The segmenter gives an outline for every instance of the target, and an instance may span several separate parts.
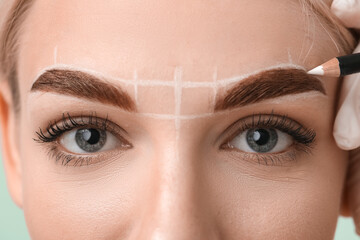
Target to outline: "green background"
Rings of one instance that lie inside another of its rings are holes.
[[[28,240],[30,239],[27,231],[22,211],[13,203],[11,199],[7,190],[4,171],[0,152],[0,162],[1,160],[0,169],[0,232],[0,240]],[[335,237],[335,240],[353,240],[360,239],[355,233],[355,229],[351,218],[339,218],[338,226]]]

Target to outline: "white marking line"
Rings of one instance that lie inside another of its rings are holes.
[[[174,88],[175,98],[175,132],[176,136],[175,147],[175,157],[178,163],[180,159],[179,152],[180,154],[179,148],[180,144],[179,143],[180,136],[181,118],[180,120],[181,112],[181,108],[182,88],[181,82],[182,74],[182,68],[180,67],[176,67],[175,69],[174,76],[175,90]]]
[[[153,80],[138,80],[138,85],[145,86],[169,86],[174,87],[175,85],[176,84],[172,81]]]
[[[75,67],[63,64],[56,64],[48,67],[39,72],[33,83],[39,77],[47,71],[54,69],[61,69],[66,70],[81,71],[111,82],[120,82],[126,85],[135,85],[135,95],[137,99],[137,86],[173,86],[175,94],[175,115],[168,114],[146,113],[137,113],[137,115],[151,118],[167,120],[175,120],[175,126],[177,130],[177,139],[179,138],[178,131],[180,128],[180,120],[186,120],[204,118],[214,116],[228,112],[232,112],[232,110],[228,111],[223,111],[216,113],[208,113],[196,115],[181,115],[181,100],[182,88],[210,87],[215,89],[217,95],[219,85],[223,86],[240,81],[243,79],[267,70],[292,68],[305,70],[305,68],[299,65],[288,63],[283,63],[254,71],[254,72],[225,79],[217,80],[217,70],[215,71],[211,82],[193,82],[189,81],[185,82],[181,82],[182,74],[182,67],[176,67],[174,74],[174,81],[148,80],[139,80],[137,76],[137,72],[134,72],[134,81],[118,78],[110,77],[96,71],[89,69],[79,67]]]
[[[213,74],[213,95],[212,108],[215,108],[215,105],[217,97],[217,68],[216,66]]]
[[[179,135],[180,125],[181,107],[182,88],[181,82],[182,74],[182,68],[180,67],[176,67],[175,70],[174,76],[175,90],[174,88],[175,96],[175,116],[176,116],[175,120],[175,124],[176,132],[177,136],[176,137],[178,141]]]
[[[135,82],[128,79],[116,78],[108,76],[96,71],[84,68],[71,66],[62,64],[57,64],[44,68],[36,77],[33,82],[42,74],[49,70],[56,69],[69,70],[78,71],[82,71],[93,75],[97,77],[111,81],[123,83],[127,85],[133,85]],[[228,78],[221,79],[216,81],[216,86],[222,86],[236,82],[240,81],[252,75],[254,75],[267,70],[292,68],[305,70],[306,69],[302,66],[290,63],[284,63],[260,69],[256,71],[249,73]],[[153,80],[145,80],[137,79],[137,86],[171,86],[175,87],[176,84],[175,81]],[[213,79],[208,82],[191,82],[193,81],[181,82],[182,89],[183,88],[212,87],[213,89],[214,83]]]
[[[165,114],[147,113],[135,113],[140,116],[152,118],[156,119],[167,120],[174,120],[178,119],[179,120],[178,125],[181,120],[187,120],[203,118],[214,116],[215,116],[218,114],[220,114],[220,112],[218,113],[207,113],[196,115],[182,115],[178,116],[170,114]],[[224,113],[223,111],[222,114]]]
[[[137,70],[134,70],[133,74],[134,86],[135,104],[137,108],[138,106],[138,79]]]
[[[55,46],[54,51],[54,64],[57,64],[57,60],[58,46]]]
[[[293,64],[292,56],[291,55],[289,47],[287,50],[288,55],[288,59],[291,64]]]
[[[275,69],[284,69],[289,68],[300,69],[305,71],[305,68],[302,66],[294,64],[290,64],[289,63],[285,64],[280,64],[264,68],[258,70],[253,72],[237,76],[229,78],[223,79],[217,81],[217,86],[226,86],[226,85],[238,82],[253,75],[259,74],[260,73],[264,71]]]
[[[197,114],[181,115],[179,116],[171,114],[166,114],[144,113],[134,113],[137,115],[143,117],[147,117],[155,119],[164,120],[174,120],[178,119],[179,121],[186,120],[200,119],[203,118],[215,117],[223,115],[227,116],[228,115],[233,113],[234,112],[239,112],[239,108],[235,108],[233,109],[215,112],[206,113],[202,114]],[[292,95],[288,95],[284,96],[274,99],[266,100],[266,104],[277,104],[287,102],[293,102],[298,101],[302,99],[306,99],[318,97],[328,98],[327,96],[323,95],[316,91],[310,91],[312,92],[297,93],[299,94]]]

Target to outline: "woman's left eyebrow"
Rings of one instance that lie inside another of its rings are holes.
[[[264,71],[244,79],[228,90],[224,96],[218,97],[215,106],[215,112],[225,110],[231,109],[259,102],[265,100],[292,94],[295,94],[312,91],[318,91],[326,96],[326,92],[322,82],[318,78],[308,74],[304,70],[292,68],[287,69],[273,69]]]

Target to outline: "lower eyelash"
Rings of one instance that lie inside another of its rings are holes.
[[[51,145],[47,148],[48,155],[50,159],[55,159],[55,163],[59,163],[63,166],[72,166],[77,167],[90,165],[95,164],[102,161],[104,158],[108,161],[114,157],[119,157],[120,152],[118,152],[111,154],[100,153],[96,156],[79,156],[63,152],[58,148],[57,143],[50,143]]]
[[[264,165],[277,166],[282,166],[284,163],[293,162],[297,161],[299,153],[311,154],[311,147],[304,145],[296,144],[295,142],[294,149],[291,150],[287,152],[279,154],[262,154],[264,155],[259,154],[258,157],[258,162],[259,164],[263,163]]]
[[[69,164],[68,163],[73,161],[75,158],[74,156],[67,154],[62,153],[64,152],[58,151],[57,146],[51,146],[48,152],[50,159],[55,159],[55,161],[56,163],[61,162],[61,165],[65,166]],[[82,158],[81,163],[83,163],[84,157],[80,157]],[[76,164],[75,165],[76,167]]]
[[[311,147],[300,144],[295,144],[291,150],[287,152],[278,153],[260,154],[255,153],[241,152],[241,159],[252,163],[257,162],[259,165],[272,166],[280,167],[285,166],[286,163],[293,163],[297,161],[300,154],[300,153],[311,154]],[[230,155],[230,156],[236,160],[240,159],[239,158],[239,151],[233,151],[229,149],[231,148],[224,148],[221,150],[228,151]]]

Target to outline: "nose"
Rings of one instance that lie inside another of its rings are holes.
[[[213,208],[211,208],[211,201],[208,197],[206,185],[203,180],[201,172],[201,162],[198,157],[189,150],[183,150],[180,155],[177,149],[170,148],[166,151],[162,151],[158,154],[154,154],[158,157],[151,161],[157,162],[149,172],[148,193],[142,200],[142,213],[141,220],[137,226],[137,235],[134,239],[169,240],[179,240],[200,239],[213,240],[220,239],[218,230],[216,228]]]

